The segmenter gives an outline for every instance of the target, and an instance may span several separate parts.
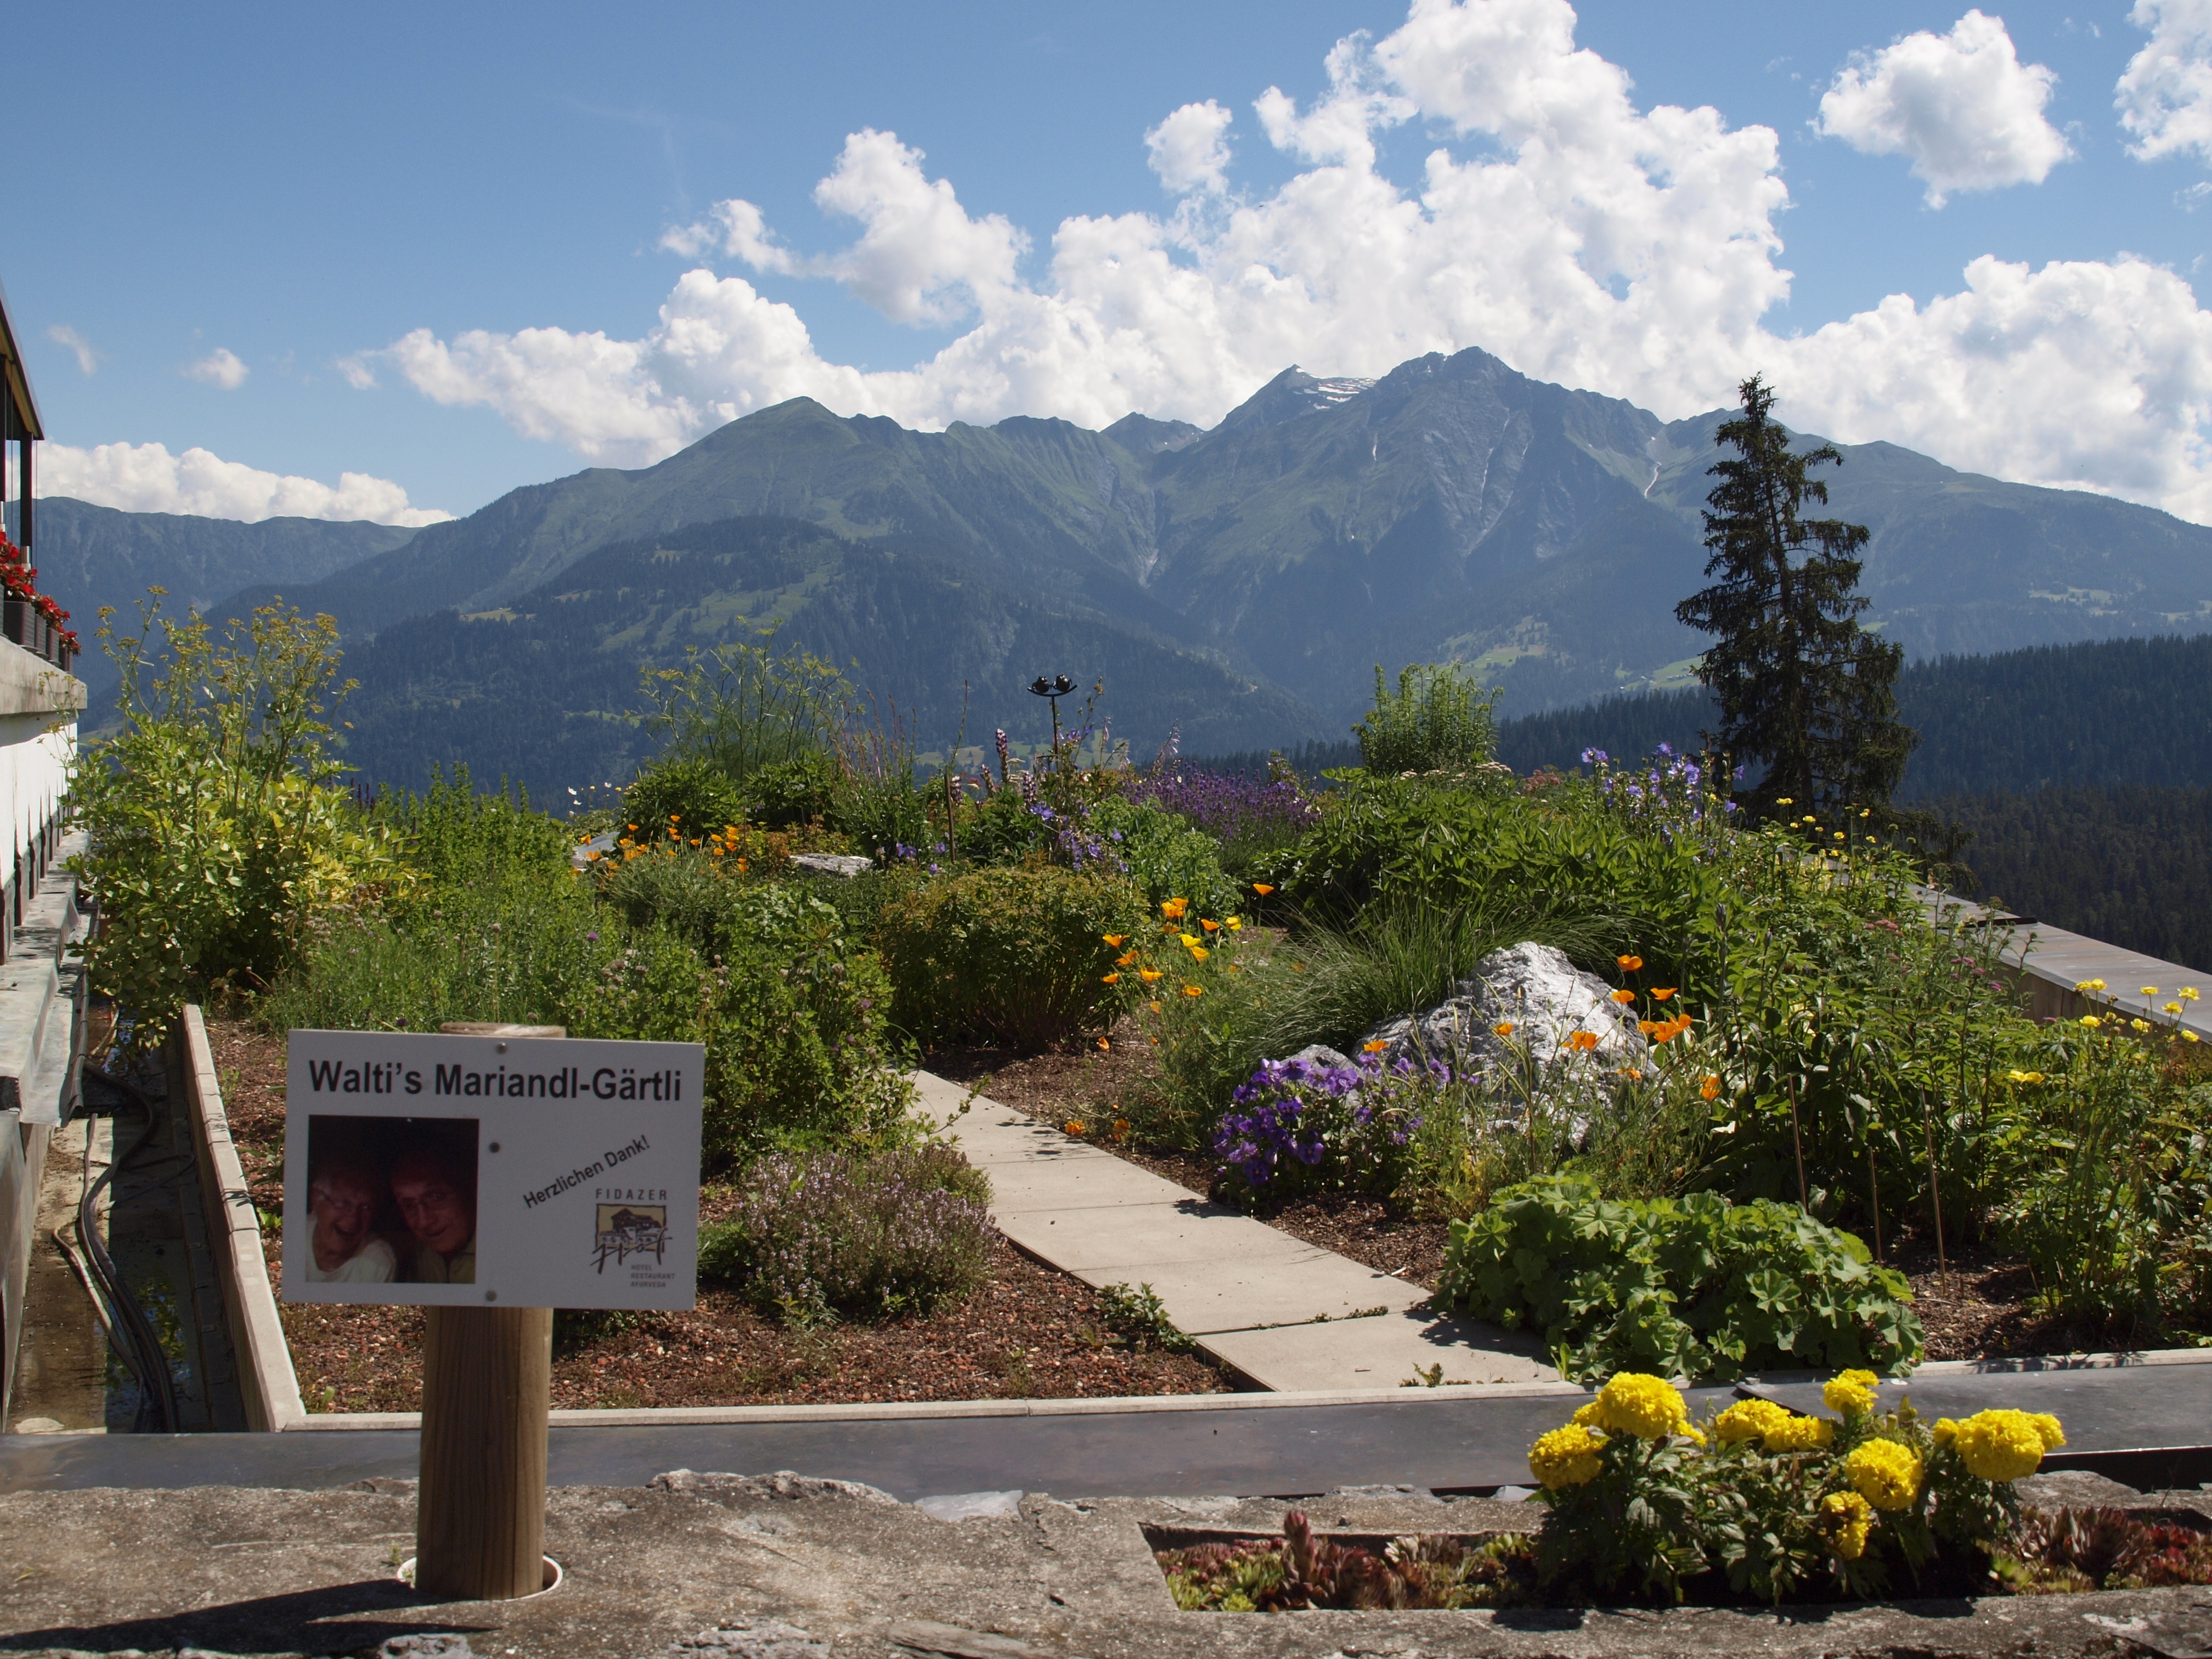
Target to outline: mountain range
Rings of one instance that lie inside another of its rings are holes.
[[[1416,358],[1373,382],[1285,371],[1210,430],[1131,415],[1101,431],[1030,417],[925,433],[797,399],[732,422],[652,468],[590,471],[514,491],[467,518],[410,532],[368,526],[227,525],[42,502],[38,561],[54,589],[114,604],[154,573],[180,593],[234,588],[217,606],[231,614],[272,595],[338,617],[356,678],[351,756],[370,778],[418,785],[434,758],[526,780],[534,791],[625,775],[641,751],[630,721],[639,669],[770,620],[890,702],[925,750],[999,726],[1034,739],[1045,715],[1019,689],[1041,671],[1107,684],[1101,706],[1142,751],[1179,725],[1187,750],[1214,752],[1341,736],[1370,696],[1375,666],[1455,658],[1504,689],[1504,713],[1540,711],[1620,689],[1680,683],[1704,641],[1674,621],[1673,605],[1703,582],[1702,507],[1721,410],[1671,423],[1626,402],[1528,380],[1480,350]],[[1919,656],[2212,629],[2212,531],[2109,497],[1998,482],[1875,442],[1842,447],[1827,511],[1868,526],[1866,620]]]

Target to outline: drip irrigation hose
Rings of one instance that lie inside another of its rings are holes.
[[[99,1194],[151,1141],[160,1124],[160,1109],[151,1097],[136,1085],[86,1063],[82,1070],[84,1083],[96,1082],[130,1097],[145,1113],[146,1125],[129,1148],[112,1157],[106,1170],[85,1189],[77,1210],[77,1236],[89,1277],[99,1287],[95,1300],[104,1297],[111,1316],[110,1339],[139,1387],[140,1400],[134,1428],[137,1431],[179,1432],[180,1414],[177,1389],[169,1361],[151,1322],[130,1291],[103,1243],[96,1221]]]

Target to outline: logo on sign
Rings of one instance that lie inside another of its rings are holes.
[[[593,1253],[596,1270],[602,1274],[610,1259],[621,1267],[632,1255],[650,1255],[657,1264],[664,1259],[667,1243],[667,1206],[664,1205],[598,1204]]]

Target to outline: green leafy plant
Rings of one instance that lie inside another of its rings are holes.
[[[96,635],[119,670],[118,732],[86,745],[73,771],[70,799],[92,845],[71,866],[100,899],[103,926],[79,946],[94,984],[132,1012],[131,1042],[142,1048],[161,1040],[182,1002],[205,998],[218,984],[255,986],[279,975],[320,921],[404,890],[410,878],[386,831],[369,823],[337,781],[343,769],[328,751],[327,708],[351,687],[335,684],[339,662],[335,622],[268,605],[218,635],[202,617],[161,617],[159,588],[140,606],[140,633],[119,635],[106,607]]]
[[[1045,867],[995,867],[971,871],[913,889],[887,907],[878,921],[878,938],[903,1024],[940,1039],[980,1034],[1024,1047],[1042,1047],[1109,1026],[1133,994],[1113,965],[1117,947],[1106,943],[1106,935],[1133,936],[1147,923],[1137,891],[1122,878]]]
[[[1406,666],[1401,670],[1395,692],[1387,687],[1381,665],[1376,667],[1375,705],[1355,727],[1364,767],[1376,774],[1468,769],[1492,758],[1497,732],[1492,713],[1498,692],[1483,695],[1455,663]]]
[[[641,842],[656,845],[665,840],[688,845],[745,820],[746,799],[740,788],[712,760],[672,754],[657,761],[641,771],[625,793],[623,803],[628,816],[627,832]]]
[[[1868,1366],[1886,1370],[1917,1359],[1924,1344],[1903,1275],[1874,1265],[1863,1243],[1787,1206],[1763,1200],[1738,1205],[1709,1191],[1648,1201],[1602,1200],[1585,1180],[1556,1176],[1508,1189],[1472,1220],[1454,1223],[1436,1300],[1494,1322],[1541,1329],[1567,1376],[1584,1377],[1645,1366],[1677,1376],[1731,1378],[1764,1366]]]
[[[1149,1341],[1169,1352],[1190,1352],[1194,1343],[1171,1322],[1164,1305],[1148,1282],[1133,1288],[1122,1282],[1101,1288],[1096,1297],[1100,1318],[1110,1328],[1139,1343]]]

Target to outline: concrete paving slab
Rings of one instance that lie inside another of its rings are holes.
[[[1382,1316],[1280,1328],[1211,1334],[1200,1339],[1200,1346],[1257,1383],[1274,1392],[1307,1390],[1351,1376],[1364,1387],[1426,1382],[1419,1374],[1442,1364],[1441,1386],[1479,1389],[1496,1383],[1559,1381],[1558,1371],[1545,1359],[1540,1342],[1474,1322],[1437,1317],[1417,1309],[1406,1308]]]
[[[1395,1311],[1425,1300],[1426,1291],[1350,1263],[1351,1272],[1330,1269],[1343,1258],[1329,1258],[1315,1269],[1294,1274],[1273,1271],[1265,1264],[1248,1267],[1227,1267],[1210,1259],[1133,1268],[1076,1270],[1075,1276],[1100,1287],[1113,1284],[1148,1285],[1160,1300],[1171,1323],[1193,1337],[1206,1337],[1221,1331],[1310,1324],[1317,1319],[1339,1320],[1382,1309]],[[1367,1379],[1352,1380],[1348,1372],[1328,1387],[1369,1387]]]
[[[1032,1238],[1048,1246],[1054,1264],[1073,1271],[1212,1260],[1246,1267],[1272,1263],[1290,1273],[1340,1256],[1186,1193],[1173,1201],[1015,1211],[994,1206],[994,1220],[1012,1237],[1032,1249]]]

